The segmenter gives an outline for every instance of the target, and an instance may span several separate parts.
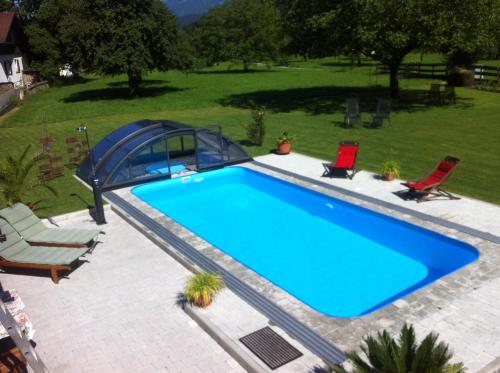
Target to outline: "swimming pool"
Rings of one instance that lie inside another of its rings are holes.
[[[240,167],[229,167],[187,177],[155,182],[133,188],[132,193],[235,259],[318,311],[333,317],[354,317],[367,314],[383,307],[476,260],[480,254],[475,248],[465,243],[408,223],[249,169]]]

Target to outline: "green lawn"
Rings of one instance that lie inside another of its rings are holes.
[[[348,96],[360,97],[363,113],[363,121],[367,122],[376,105],[376,99],[387,95],[388,76],[374,74],[373,64],[364,60],[362,66],[351,69],[348,59],[328,58],[305,62],[298,60],[290,62],[289,68],[274,67],[270,70],[260,66],[250,73],[242,73],[237,65],[230,69],[225,65],[191,74],[175,72],[149,74],[139,99],[128,100],[125,76],[103,78],[88,76],[86,82],[53,88],[28,97],[20,108],[0,119],[0,154],[14,154],[29,144],[38,147],[37,140],[41,133],[42,118],[48,126],[49,132],[57,137],[60,153],[65,155],[64,137],[75,135],[74,128],[83,122],[88,126],[92,144],[123,124],[140,119],[170,119],[201,126],[207,124],[220,124],[226,134],[238,141],[244,141],[252,103],[262,104],[267,107],[266,121],[268,134],[263,147],[246,147],[252,155],[267,154],[275,145],[275,139],[284,129],[296,135],[295,150],[313,156],[329,159],[335,156],[337,144],[341,139],[356,139],[362,143],[358,166],[375,172],[384,160],[395,159],[401,163],[403,178],[414,178],[426,173],[446,153],[462,158],[464,162],[448,184],[448,188],[455,192],[500,204],[500,94],[461,88],[457,90],[458,98],[455,105],[431,106],[426,103],[426,92],[431,81],[419,79],[402,79],[403,99],[393,109],[392,124],[379,130],[360,129],[345,129],[339,126],[343,119],[343,104]],[[91,201],[91,194],[72,177],[75,169],[67,169],[66,176],[51,182],[59,193],[57,198],[40,189],[32,200],[43,199],[41,214],[52,215],[85,208]],[[424,62],[439,62],[438,57],[426,58]],[[420,56],[412,55],[414,61]]]

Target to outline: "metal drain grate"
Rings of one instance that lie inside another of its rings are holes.
[[[245,346],[249,349],[270,368],[273,370],[290,362],[298,358],[303,355],[302,353],[290,344],[282,337],[275,332],[270,327],[266,327],[239,339]]]

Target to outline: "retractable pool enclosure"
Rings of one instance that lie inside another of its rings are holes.
[[[169,178],[174,174],[180,174],[191,171],[201,172],[247,161],[252,159],[241,146],[222,134],[218,126],[212,126],[205,128],[196,128],[183,124],[166,120],[142,120],[124,126],[113,132],[102,140],[92,149],[90,154],[80,165],[77,171],[77,176],[82,180],[92,186],[92,179],[99,180],[101,191],[105,191],[159,179]]]

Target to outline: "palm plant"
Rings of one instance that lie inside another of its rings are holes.
[[[370,336],[364,339],[364,344],[361,349],[366,358],[361,357],[357,352],[351,352],[347,354],[354,367],[353,372],[358,373],[372,373],[376,372],[393,373],[464,373],[465,369],[462,363],[451,364],[450,361],[453,355],[447,344],[443,342],[437,342],[439,334],[433,333],[428,334],[419,345],[416,340],[414,328],[405,324],[401,330],[398,341],[391,337],[387,331],[379,332],[376,338]],[[347,373],[344,367],[337,367],[333,370],[338,373]]]
[[[18,158],[8,155],[0,164],[0,195],[4,201],[9,206],[19,202],[22,202],[26,195],[35,188],[41,186],[45,187],[54,194],[57,194],[53,188],[36,180],[32,172],[33,167],[41,160],[39,153],[29,157],[30,144],[29,144]]]
[[[187,283],[185,291],[185,295],[188,301],[200,307],[206,307],[211,304],[214,295],[224,287],[223,279],[219,275],[210,273],[198,273],[190,278]]]

